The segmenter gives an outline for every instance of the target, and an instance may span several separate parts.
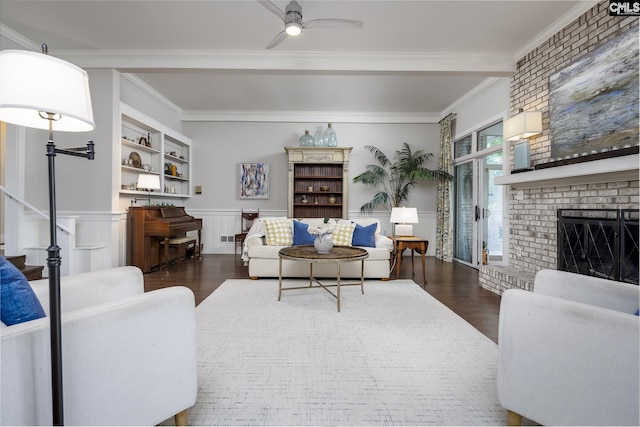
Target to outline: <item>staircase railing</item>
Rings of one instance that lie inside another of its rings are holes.
[[[4,186],[0,185],[0,192],[4,193],[5,195],[26,207],[43,218],[47,220],[50,218],[48,214],[40,210],[23,199],[13,193]],[[74,235],[74,232],[67,227],[57,222],[56,227],[59,229],[70,235]]]

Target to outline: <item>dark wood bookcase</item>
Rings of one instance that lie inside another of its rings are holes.
[[[351,147],[338,148],[316,147],[284,147],[288,155],[289,166],[288,199],[288,216],[294,218],[316,218],[320,217],[341,218],[348,218],[348,166]]]

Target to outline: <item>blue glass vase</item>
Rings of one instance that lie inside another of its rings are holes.
[[[314,146],[318,147],[323,146],[323,131],[321,127],[319,126],[315,134],[314,135]]]
[[[323,145],[324,145],[328,147],[337,147],[337,136],[335,131],[332,127],[332,123],[328,123],[328,126],[323,136]]]
[[[309,147],[314,146],[314,137],[310,135],[308,130],[305,130],[305,134],[300,137],[299,140],[299,145],[303,147]]]

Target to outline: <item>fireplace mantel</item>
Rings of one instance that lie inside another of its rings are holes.
[[[569,185],[603,183],[638,180],[640,171],[640,155],[636,154],[618,157],[554,167],[496,177],[494,181],[496,185],[510,185],[517,189],[551,187]]]

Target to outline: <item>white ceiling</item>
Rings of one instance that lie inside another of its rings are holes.
[[[114,68],[133,75],[163,97],[187,119],[231,117],[235,114],[255,114],[329,112],[432,117],[436,121],[461,98],[490,78],[512,75],[517,60],[594,5],[596,1],[454,1],[376,1],[372,0],[330,1],[299,0],[305,21],[321,18],[344,18],[364,21],[363,29],[308,29],[296,38],[290,37],[272,50],[263,49],[283,28],[283,22],[254,0],[216,1],[97,1],[62,1],[0,0],[0,35],[27,49],[38,50],[42,41],[49,45],[49,54],[66,59],[85,68]],[[287,0],[273,2],[284,11]]]

